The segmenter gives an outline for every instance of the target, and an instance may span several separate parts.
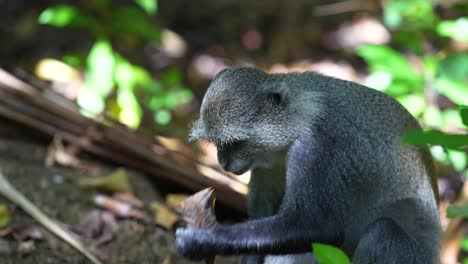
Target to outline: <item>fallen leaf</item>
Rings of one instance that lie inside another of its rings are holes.
[[[125,203],[132,205],[134,207],[139,208],[143,208],[144,204],[143,202],[130,193],[116,193],[113,197],[118,200]]]
[[[11,217],[11,212],[9,208],[4,204],[0,204],[0,228],[4,228],[9,222]]]
[[[122,168],[120,168],[105,176],[97,177],[93,177],[81,179],[77,184],[81,187],[86,187],[97,188],[97,189],[114,193],[123,192],[132,192],[132,189],[129,180],[128,174],[126,170]]]
[[[168,194],[166,197],[166,203],[170,206],[174,208],[178,208],[177,207],[181,202],[189,197],[189,195],[185,194]]]
[[[32,253],[35,249],[35,244],[33,240],[29,240],[27,241],[23,241],[18,244],[17,251],[20,255],[26,255]]]
[[[206,228],[215,226],[218,224],[215,216],[213,211],[214,211],[215,198],[213,194],[214,194],[214,188],[210,187],[198,192],[182,201],[177,207],[177,211],[181,214],[188,227],[195,228]],[[213,264],[215,258],[214,256],[210,256],[205,259],[205,264]]]
[[[129,204],[119,201],[111,197],[105,195],[97,194],[92,199],[94,204],[106,209],[118,216],[128,218],[145,219],[144,213],[140,210],[134,208]]]
[[[215,201],[213,194],[215,188],[207,188],[203,190],[198,192],[182,201],[176,208],[178,212],[182,215],[184,220],[189,227],[200,228],[204,228],[216,226],[217,224],[216,218],[213,212]]]
[[[96,247],[107,242],[111,241],[114,237],[118,230],[118,226],[115,218],[113,214],[105,211],[93,210],[84,217],[77,228],[77,232],[85,238],[92,241],[93,246]]]
[[[26,225],[25,226],[21,226],[15,227],[13,228],[11,233],[14,238],[19,241],[32,240],[42,240],[44,237],[42,232],[41,229],[36,226],[32,226]]]
[[[154,215],[154,221],[159,225],[160,225],[169,230],[171,230],[176,222],[180,219],[178,215],[169,209],[166,205],[161,203],[157,201],[154,201],[150,203],[150,208]]]

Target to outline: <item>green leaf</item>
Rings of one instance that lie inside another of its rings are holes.
[[[443,77],[466,82],[468,79],[468,54],[462,53],[456,53],[448,56],[440,62],[438,70],[438,75]]]
[[[344,252],[337,248],[329,245],[318,243],[313,243],[312,246],[313,252],[316,259],[322,264],[349,264],[351,263],[349,258]]]
[[[102,39],[95,42],[88,56],[87,61],[87,66],[86,85],[91,89],[92,89],[103,98],[107,96],[112,90],[114,85],[113,75],[115,63],[114,54],[110,42],[104,39]]]
[[[410,144],[423,146],[427,144],[434,145],[440,145],[445,147],[450,148],[456,149],[464,146],[468,146],[468,135],[452,134],[446,134],[436,130],[428,130],[426,131],[408,131],[402,139],[402,143],[406,144]]]
[[[460,113],[462,121],[465,126],[468,126],[468,107],[465,106],[460,109]]]
[[[464,237],[461,242],[460,245],[460,246],[464,251],[468,251],[468,238],[466,237]]]
[[[397,28],[424,29],[428,29],[432,27],[437,20],[437,16],[434,12],[434,9],[432,5],[432,1],[422,0],[389,0],[384,8],[384,14],[383,18],[384,22],[389,28],[393,29]]]
[[[76,7],[69,5],[55,5],[57,6],[50,7],[44,10],[40,15],[37,21],[41,24],[45,24],[52,25],[58,27],[74,26],[87,28],[97,35],[102,31],[102,25],[93,17],[85,14],[79,11]]]
[[[418,117],[423,113],[426,107],[426,102],[424,97],[423,94],[408,94],[410,95],[405,95],[397,98],[397,99],[413,116]]]
[[[468,105],[468,59],[468,54],[453,54],[440,61],[434,85],[437,91],[447,97],[454,102],[460,105]]]
[[[386,46],[380,45],[366,45],[360,47],[357,51],[358,55],[362,57],[369,65],[370,70],[372,73],[381,72],[389,74],[391,78],[386,78],[386,80],[391,79],[391,83],[386,87],[384,91],[394,96],[405,94],[414,91],[420,91],[422,88],[422,77],[415,71],[406,58],[396,51]]]
[[[136,78],[134,68],[134,66],[125,59],[119,56],[116,59],[114,75],[114,79],[116,83],[119,88],[124,88],[128,89],[133,90],[136,84]]]
[[[166,125],[170,122],[172,117],[171,112],[170,112],[166,110],[163,109],[156,111],[154,115],[154,119],[157,124],[162,125]]]
[[[135,34],[148,40],[159,42],[160,40],[160,30],[154,25],[146,14],[141,10],[135,7],[126,7],[119,7],[114,9],[112,13],[111,26],[112,33],[119,36],[123,33],[128,33]]]
[[[135,0],[137,4],[145,10],[148,14],[152,15],[156,13],[157,9],[157,1],[155,0]]]
[[[451,205],[447,210],[447,217],[450,218],[460,217],[464,218],[468,218],[468,205]]]
[[[453,167],[456,171],[461,172],[466,169],[467,164],[468,160],[467,154],[463,151],[457,150],[447,150],[447,155],[450,162]]]
[[[7,225],[11,218],[11,212],[8,207],[4,204],[0,204],[0,228],[4,228]]]
[[[437,26],[436,30],[439,35],[452,38],[461,41],[468,41],[468,17],[462,17],[455,20],[445,21],[440,22]]]
[[[72,23],[77,16],[78,16],[79,12],[77,8],[69,5],[59,5],[50,7],[43,11],[40,15],[38,20],[40,24],[46,24],[53,25],[59,27],[64,27]]]
[[[176,68],[172,68],[165,71],[162,77],[162,81],[165,85],[169,86],[173,86],[178,85],[182,82],[183,75],[180,69]]]
[[[133,92],[129,90],[125,89],[119,89],[117,96],[117,102],[121,110],[119,114],[119,120],[124,124],[132,128],[137,128],[141,121],[142,114],[142,110],[138,101]]]
[[[91,87],[85,85],[80,91],[77,98],[77,102],[78,104],[82,109],[86,111],[85,114],[88,116],[94,116],[102,112],[105,108],[105,102],[103,97],[95,90]]]

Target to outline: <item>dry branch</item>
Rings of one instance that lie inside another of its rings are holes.
[[[142,135],[119,124],[105,119],[96,120],[85,117],[79,112],[77,107],[70,107],[70,103],[65,104],[58,102],[57,98],[52,99],[39,89],[17,78],[4,70],[0,69],[0,116],[17,122],[54,137],[59,137],[66,142],[77,146],[81,149],[109,161],[139,170],[155,177],[166,179],[196,191],[211,186],[224,195],[217,197],[220,203],[245,212],[245,196],[247,188],[244,184],[213,168],[200,163],[196,159],[185,154],[169,150],[152,138]],[[200,167],[213,173],[199,172]],[[156,149],[165,151],[156,153]]]

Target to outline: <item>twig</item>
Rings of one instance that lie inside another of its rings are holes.
[[[102,262],[95,257],[90,251],[75,238],[70,235],[69,233],[64,230],[53,220],[46,215],[22,194],[13,187],[2,173],[0,171],[0,194],[2,195],[20,207],[32,217],[41,224],[52,233],[54,234],[69,244],[81,253],[91,261],[95,264],[102,264]]]

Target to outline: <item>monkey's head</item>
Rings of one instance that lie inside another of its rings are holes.
[[[226,69],[217,74],[207,91],[203,99],[199,119],[194,123],[189,137],[189,141],[202,140],[213,142],[218,147],[218,160],[223,169],[238,174],[242,174],[267,157],[274,151],[278,151],[289,146],[297,136],[300,124],[295,116],[290,114],[295,112],[294,96],[288,90],[286,76],[278,75],[270,75],[254,68],[241,67]]]

